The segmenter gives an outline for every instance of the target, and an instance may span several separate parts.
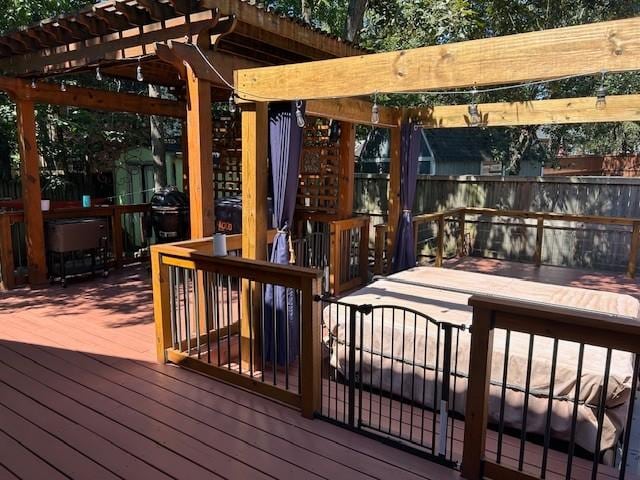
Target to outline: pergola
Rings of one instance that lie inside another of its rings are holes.
[[[253,163],[253,175],[245,189],[247,201],[244,212],[244,241],[246,246],[259,245],[258,253],[266,241],[266,229],[262,219],[267,216],[263,201],[266,184],[267,129],[266,108],[267,101],[290,101],[307,100],[313,111],[316,104],[322,104],[324,113],[349,122],[371,124],[371,104],[358,99],[380,93],[427,92],[551,80],[573,77],[640,70],[640,17],[614,21],[406,50],[292,65],[240,70],[235,72],[235,89],[242,98],[253,103],[244,107],[243,128],[246,161]],[[545,124],[640,121],[640,95],[607,96],[605,108],[596,108],[596,97],[540,100],[522,102],[479,104],[478,108],[485,127]],[[467,105],[449,105],[423,108],[398,109],[380,108],[380,126],[391,128],[391,157],[387,249],[391,253],[401,210],[399,200],[401,164],[400,159],[400,125],[408,119],[426,128],[447,128],[472,126]]]
[[[302,64],[235,71],[235,89],[243,98],[254,103],[243,110],[243,141],[246,161],[253,174],[243,194],[248,201],[243,212],[243,253],[256,259],[266,243],[265,209],[267,142],[267,101],[320,101],[333,104],[338,111],[348,98],[367,96],[380,92],[389,93],[432,91],[550,80],[566,77],[640,70],[640,17],[624,20],[408,50]],[[606,98],[606,108],[596,109],[596,98],[558,99],[516,103],[478,105],[484,126],[633,121],[640,121],[640,94]],[[401,163],[401,126],[410,120],[431,128],[471,125],[466,106],[443,106],[384,112],[383,124],[392,127],[392,152],[389,195],[389,251],[394,252],[393,244],[400,217]],[[488,380],[468,389],[462,474],[466,478],[482,478],[485,435],[488,414],[485,402],[488,394]],[[487,352],[491,350],[491,336],[481,337],[485,350],[473,351],[469,377],[487,379]],[[488,463],[492,472],[483,472],[494,478],[517,478],[508,467]],[[366,120],[372,111],[364,107],[350,112],[346,120],[356,123]],[[478,316],[478,324],[493,322],[488,316]]]
[[[190,197],[192,238],[199,238],[212,234],[214,226],[212,152],[212,101],[226,101],[232,91],[222,78],[231,79],[235,69],[285,64],[362,54],[360,49],[289,18],[267,11],[263,7],[241,0],[108,0],[76,13],[44,21],[36,25],[0,37],[0,90],[7,92],[16,103],[29,277],[31,285],[41,284],[47,279],[43,221],[34,105],[40,103],[180,118],[183,122],[183,148],[188,159],[186,185]],[[132,94],[70,86],[62,89],[60,83],[51,80],[72,73],[90,72],[99,67],[101,75],[125,79],[136,79],[138,67],[143,69],[145,82],[171,88],[178,101],[152,98]],[[207,67],[207,60],[215,64],[221,75],[214,74]],[[253,178],[247,170],[245,178]]]

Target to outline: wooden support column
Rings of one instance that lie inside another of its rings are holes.
[[[43,217],[41,206],[40,168],[36,134],[36,125],[34,103],[27,100],[17,99],[17,117],[18,137],[21,171],[22,197],[24,205],[25,230],[25,236],[29,277],[29,283],[33,286],[45,284],[47,280],[47,275]]]
[[[458,246],[458,256],[462,259],[465,255],[465,231],[466,215],[463,209],[458,216],[459,233]]]
[[[267,253],[267,222],[268,160],[268,103],[258,103],[253,105],[243,106],[242,115],[242,257],[250,259],[265,260]],[[241,352],[243,369],[248,368],[251,361],[254,368],[259,365],[260,353],[260,333],[259,329],[262,301],[260,287],[255,284],[252,290],[248,281],[243,281],[242,296],[242,315],[240,329],[241,335]],[[253,325],[250,329],[251,321]]]
[[[346,219],[351,217],[353,212],[354,194],[355,142],[355,124],[347,122],[341,122],[340,150],[339,181],[338,212],[338,219]]]
[[[191,239],[197,239],[213,235],[215,222],[214,214],[212,139],[211,85],[197,76],[191,67],[186,66],[188,98],[187,125],[187,140],[189,187],[190,220]]]
[[[534,262],[537,267],[541,266],[542,260],[542,253],[544,233],[544,218],[540,217],[537,219],[536,236],[536,241],[534,257]]]
[[[11,220],[9,215],[5,213],[6,214],[0,214],[0,288],[4,290],[10,290],[15,288],[15,281],[14,272],[15,268],[14,263],[12,238],[11,231]]]
[[[393,256],[395,245],[396,234],[400,217],[401,209],[400,200],[401,156],[401,129],[399,127],[391,129],[390,160],[390,168],[388,188],[388,218],[387,223],[388,227],[387,232],[387,272],[391,270]]]
[[[634,222],[633,225],[631,242],[629,259],[628,264],[628,276],[631,278],[635,278],[636,274],[637,260],[638,249],[640,246],[640,222]]]
[[[481,309],[474,306],[473,317],[473,333],[470,350],[470,360],[469,379],[466,402],[463,453],[461,472],[464,478],[470,480],[479,480],[483,478],[483,464],[485,453],[485,447],[488,412],[489,390],[494,331],[493,322],[493,312],[485,309]]]
[[[435,266],[438,267],[443,267],[444,251],[444,232],[446,223],[445,220],[445,215],[441,214],[438,218],[437,223],[437,240]]]

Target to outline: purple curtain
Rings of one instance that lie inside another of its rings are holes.
[[[271,103],[269,110],[269,153],[273,191],[274,226],[277,230],[272,249],[271,262],[281,264],[288,264],[290,259],[290,230],[292,226],[298,187],[299,166],[303,142],[303,129],[296,124],[296,103]],[[267,285],[265,289],[265,303],[263,341],[263,350],[266,361],[276,361],[280,365],[296,360],[299,349],[299,339],[298,300],[296,291],[279,286]],[[300,108],[304,114],[305,105]]]
[[[411,123],[404,123],[401,127],[401,167],[400,190],[400,201],[402,209],[398,225],[392,264],[393,273],[416,266],[416,256],[414,240],[414,232],[412,218],[412,210],[416,193],[418,165],[421,143],[421,128]]]

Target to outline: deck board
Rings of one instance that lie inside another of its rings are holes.
[[[0,294],[0,380],[7,395],[0,396],[0,476],[8,478],[186,478],[330,478],[457,479],[459,473],[322,421],[305,419],[293,409],[184,369],[155,363],[154,331],[148,278],[144,269],[118,277],[37,291],[22,290]]]

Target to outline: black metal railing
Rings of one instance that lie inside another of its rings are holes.
[[[461,381],[466,375],[468,366],[462,364],[457,351],[461,335],[468,335],[465,327],[435,320],[411,309],[393,306],[354,305],[322,297],[323,324],[322,399],[320,415],[327,419],[387,440],[425,455],[439,462],[454,466],[461,460],[461,416],[464,412]]]

